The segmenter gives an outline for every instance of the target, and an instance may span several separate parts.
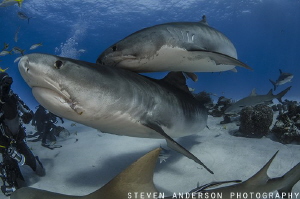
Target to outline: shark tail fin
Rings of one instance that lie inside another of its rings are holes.
[[[277,87],[275,82],[270,79],[268,80],[273,84],[274,88],[274,92],[275,91]]]
[[[300,179],[300,163],[299,163],[289,171],[283,176],[281,178],[283,181],[284,187],[278,190],[278,191],[280,194],[280,195],[288,197],[288,193],[291,193],[293,187]]]
[[[161,148],[157,148],[140,158],[115,177],[109,182],[101,188],[90,194],[85,197],[87,199],[104,198],[108,199],[125,198],[129,198],[128,193],[141,192],[156,193],[158,192],[153,182],[153,177],[154,171],[156,164]]]
[[[276,95],[276,97],[278,100],[278,101],[282,103],[282,99],[281,98],[290,90],[292,86],[289,87]]]

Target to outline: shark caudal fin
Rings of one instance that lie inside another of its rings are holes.
[[[146,193],[158,193],[158,192],[153,182],[153,177],[154,171],[159,154],[161,150],[159,147],[140,158],[135,162],[119,174],[109,182],[101,188],[83,198],[86,199],[120,199],[129,198],[129,194],[132,194],[132,198],[135,192],[139,193],[143,192]],[[153,198],[153,195],[150,197]]]
[[[276,95],[275,97],[279,100],[278,101],[282,103],[282,99],[281,98],[290,90],[292,86],[289,87]]]
[[[283,176],[281,177],[283,182],[282,184],[284,185],[283,188],[279,189],[278,191],[281,195],[285,195],[283,194],[284,192],[286,196],[287,195],[289,194],[287,193],[291,193],[293,187],[299,180],[300,182],[300,163],[299,163],[289,171]]]
[[[268,80],[273,84],[274,88],[274,92],[275,91],[277,87],[275,82],[270,79]]]
[[[101,188],[94,192],[85,196],[74,196],[61,194],[38,189],[33,188],[29,187],[25,187],[17,190],[11,195],[10,199],[120,199],[129,198],[128,194],[136,192],[145,192],[154,194],[158,192],[153,183],[153,179],[154,169],[161,149],[157,148],[140,158],[135,162],[119,174],[109,182]],[[154,198],[152,194],[150,198]],[[146,195],[144,198],[147,199]]]

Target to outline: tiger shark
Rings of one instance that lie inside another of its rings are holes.
[[[242,62],[237,59],[237,53],[236,49],[230,40],[223,34],[217,30],[209,26],[206,21],[206,17],[204,15],[202,21],[198,22],[176,22],[157,25],[140,30],[130,35],[106,49],[97,59],[97,63],[101,64],[123,68],[137,72],[179,71],[190,72],[215,72],[231,70],[235,70],[235,66],[240,66],[248,69],[252,69],[248,65]]]
[[[131,198],[141,199],[166,198],[164,199],[178,198],[175,196],[165,197],[163,192],[159,192],[154,183],[153,180],[154,171],[161,148],[157,148],[143,156],[102,187],[95,191],[85,196],[75,196],[62,194],[39,189],[30,187],[24,187],[15,191],[11,196],[10,199],[85,199],[120,199]],[[222,194],[222,199],[227,199],[242,198],[236,194],[242,193],[250,195],[252,192],[254,194],[261,193],[259,194],[277,191],[284,197],[284,194],[288,195],[291,191],[293,187],[300,179],[300,163],[299,163],[284,175],[282,177],[274,178],[269,178],[267,174],[268,169],[277,153],[267,162],[267,163],[263,168],[250,178],[243,182],[238,180],[221,182],[216,182],[207,184],[195,189],[190,192],[187,197],[177,197],[186,199],[197,198],[210,198],[210,193],[215,193]],[[236,182],[236,184],[221,187],[211,188],[229,182],[233,183]]]
[[[188,90],[185,78],[181,72],[177,72],[169,73],[163,80],[158,80],[146,77],[130,71],[114,67],[104,66],[100,66],[97,64],[52,55],[42,54],[29,54],[23,56],[20,60],[18,66],[21,74],[27,84],[32,88],[32,92],[37,101],[47,109],[57,115],[100,130],[105,133],[147,138],[162,138],[166,140],[169,147],[173,149],[198,163],[204,167],[211,173],[214,173],[209,169],[196,157],[173,139],[194,134],[203,130],[206,126],[208,117],[206,108],[200,102],[196,100]],[[175,78],[177,83],[173,83]]]

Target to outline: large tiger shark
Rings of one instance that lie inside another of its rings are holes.
[[[185,78],[181,72],[171,73],[161,80],[152,79],[127,70],[114,67],[100,66],[97,64],[45,54],[29,54],[22,57],[19,63],[19,70],[23,78],[32,89],[32,93],[38,102],[47,109],[57,115],[83,124],[100,130],[105,133],[137,137],[152,138],[162,138],[166,140],[169,147],[179,152],[198,163],[204,166],[209,172],[214,173],[209,169],[196,157],[179,144],[173,139],[197,133],[204,129],[207,123],[207,111],[203,105],[192,96],[186,85]]]
[[[144,199],[163,198],[167,199],[176,198],[194,199],[199,198],[216,198],[211,196],[216,196],[216,194],[221,194],[221,199],[229,199],[242,198],[241,194],[246,194],[251,198],[255,198],[257,194],[268,194],[269,192],[278,191],[281,196],[288,196],[290,193],[293,187],[300,179],[300,163],[299,163],[284,175],[282,177],[274,178],[269,178],[267,174],[268,169],[277,153],[271,158],[263,168],[250,178],[243,182],[237,180],[231,181],[209,183],[193,190],[184,196],[178,196],[174,195],[169,197],[165,197],[164,193],[158,191],[153,181],[154,170],[161,149],[157,148],[140,158],[135,162],[102,187],[95,191],[85,196],[75,196],[62,194],[34,188],[29,187],[25,187],[17,190],[11,195],[10,199],[123,199],[127,198]],[[214,188],[214,186],[230,182],[239,182],[239,183],[232,185]],[[173,189],[174,193],[178,192]]]
[[[97,62],[103,65],[115,66],[137,72],[179,71],[190,72],[216,72],[230,70],[235,70],[235,66],[240,66],[251,70],[250,67],[237,59],[237,52],[231,41],[223,34],[217,30],[209,26],[206,21],[206,17],[204,15],[202,21],[198,22],[178,22],[161,24],[140,30],[130,35],[118,42],[114,44],[107,49],[98,57]]]

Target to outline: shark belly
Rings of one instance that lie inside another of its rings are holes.
[[[144,57],[133,59],[126,59],[118,63],[116,66],[122,68],[126,68],[134,71],[141,72],[147,72],[170,71],[174,71],[197,72],[217,72],[231,70],[236,66],[228,64],[222,64],[216,63],[216,61],[212,59],[202,52],[196,51],[188,51],[182,48],[163,45],[152,57]]]

